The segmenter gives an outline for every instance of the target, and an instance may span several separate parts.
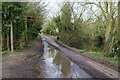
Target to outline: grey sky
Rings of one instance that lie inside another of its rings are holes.
[[[50,18],[52,18],[52,17],[57,15],[58,13],[59,15],[60,8],[60,4],[66,1],[60,0],[46,0],[46,4],[48,4],[48,6],[46,7],[48,14],[47,16]],[[93,11],[95,11],[97,9],[94,7]],[[71,0],[69,0],[73,2],[75,1]],[[85,14],[84,17],[87,17]],[[59,5],[58,6],[58,4],[59,4]],[[87,12],[86,13],[87,15]]]
[[[104,1],[110,2],[111,0],[41,0],[44,1],[49,4],[48,5],[46,8],[49,14],[47,15],[52,18],[52,17],[57,15],[59,12],[58,11],[60,10],[60,6],[57,4],[62,4],[60,3],[68,1],[75,2],[98,2],[96,1],[106,2]],[[91,9],[94,11],[96,11],[96,9],[97,9],[95,5],[92,6],[95,6]],[[84,18],[86,18],[90,15],[84,15]],[[114,2],[118,2],[118,0],[112,0]],[[90,14],[87,12],[85,12],[85,14]],[[96,14],[98,15],[97,11]]]

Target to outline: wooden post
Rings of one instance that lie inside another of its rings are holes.
[[[13,30],[12,21],[10,25],[11,31],[11,51],[12,53],[14,49],[13,48]]]

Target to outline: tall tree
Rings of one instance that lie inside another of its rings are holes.
[[[118,52],[117,50],[118,57],[120,57],[120,0],[118,3],[118,26],[116,27],[118,27],[117,31],[117,35],[118,39],[117,37],[118,41],[118,46],[119,44],[118,48]]]
[[[14,31],[13,26],[13,22],[15,21],[16,17],[18,17],[21,13],[22,15],[22,11],[23,7],[22,4],[18,4],[16,1],[16,3],[12,2],[4,2],[3,4],[2,2],[3,14],[2,12],[3,16],[2,14],[3,18],[3,33],[5,33],[7,36],[7,38],[8,50],[11,50],[13,53],[13,47],[14,49],[13,44],[14,41],[13,40],[13,29]],[[5,32],[7,30],[8,33]]]
[[[60,39],[67,44],[68,41],[70,41],[70,38],[71,34],[70,34],[72,29],[71,16],[72,15],[71,12],[71,6],[69,2],[65,2],[67,3],[64,3],[62,8],[61,11],[61,26]]]
[[[30,41],[32,39],[37,36],[37,34],[40,32],[41,28],[42,23],[43,25],[44,15],[44,8],[39,2],[33,3],[23,2],[25,3],[19,2],[3,2],[2,7],[3,7],[2,12],[3,12],[2,15],[3,20],[2,21],[2,33],[3,41],[2,39],[3,45],[3,50],[8,50],[13,51],[13,49],[21,48],[26,45],[26,42]]]

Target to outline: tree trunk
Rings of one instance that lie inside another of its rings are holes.
[[[12,53],[14,49],[13,46],[13,26],[11,21],[11,27],[10,25],[11,31],[10,30],[11,34],[10,32],[11,35],[11,51]]]
[[[25,29],[27,32],[27,17],[25,17]],[[28,36],[26,31],[25,38],[25,44],[26,44]]]
[[[9,37],[9,33],[7,36],[7,50],[10,51],[10,45],[9,40],[10,42]]]
[[[117,30],[119,31],[117,31],[120,36],[120,0],[118,3],[118,29]],[[120,38],[119,39],[120,41]]]
[[[120,1],[118,3],[118,27],[117,31],[118,35],[116,36],[120,36]],[[119,59],[120,57],[120,46],[117,52]],[[118,43],[120,43],[120,37],[118,39]]]
[[[2,38],[3,38],[1,34],[0,35],[0,51],[2,51]],[[0,32],[1,32],[1,31],[0,30]]]
[[[106,27],[105,31],[106,29],[105,36],[105,40],[104,51],[106,56],[107,56],[111,55],[112,47],[114,43],[113,40],[114,42],[114,36],[111,36],[113,38],[110,38],[111,33],[113,32],[112,28],[113,30],[113,14],[112,16],[113,11],[112,6],[112,2],[108,3],[109,2],[105,2],[104,6],[105,5],[106,18],[107,16],[106,23]],[[108,6],[110,3],[110,7]],[[111,12],[108,11],[109,9],[110,11]]]
[[[105,12],[106,12],[107,20],[106,20],[106,33],[105,33],[105,42],[107,42],[109,38],[110,32],[111,31],[112,21],[109,12],[108,12],[108,9],[109,7],[108,7],[108,2],[105,2]],[[109,9],[112,10],[112,9]],[[110,7],[110,8],[112,8]]]

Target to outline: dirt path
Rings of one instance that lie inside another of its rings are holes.
[[[41,36],[42,38],[46,40],[49,44],[53,46],[60,51],[67,57],[77,64],[80,66],[78,67],[80,67],[86,71],[95,78],[118,78],[118,72],[110,68],[105,66],[90,59],[86,57],[80,55],[75,52],[64,47],[56,43],[53,37],[42,35]]]
[[[33,47],[22,52],[16,52],[16,54],[12,54],[7,56],[3,56],[2,59],[2,77],[5,78],[36,78],[38,77],[36,73],[39,73],[39,76],[41,73],[41,78],[42,76],[43,78],[42,73],[40,70],[40,68],[38,64],[40,59],[40,55],[41,56],[43,52],[39,52],[42,47],[40,42],[38,38],[35,42],[36,42]]]

